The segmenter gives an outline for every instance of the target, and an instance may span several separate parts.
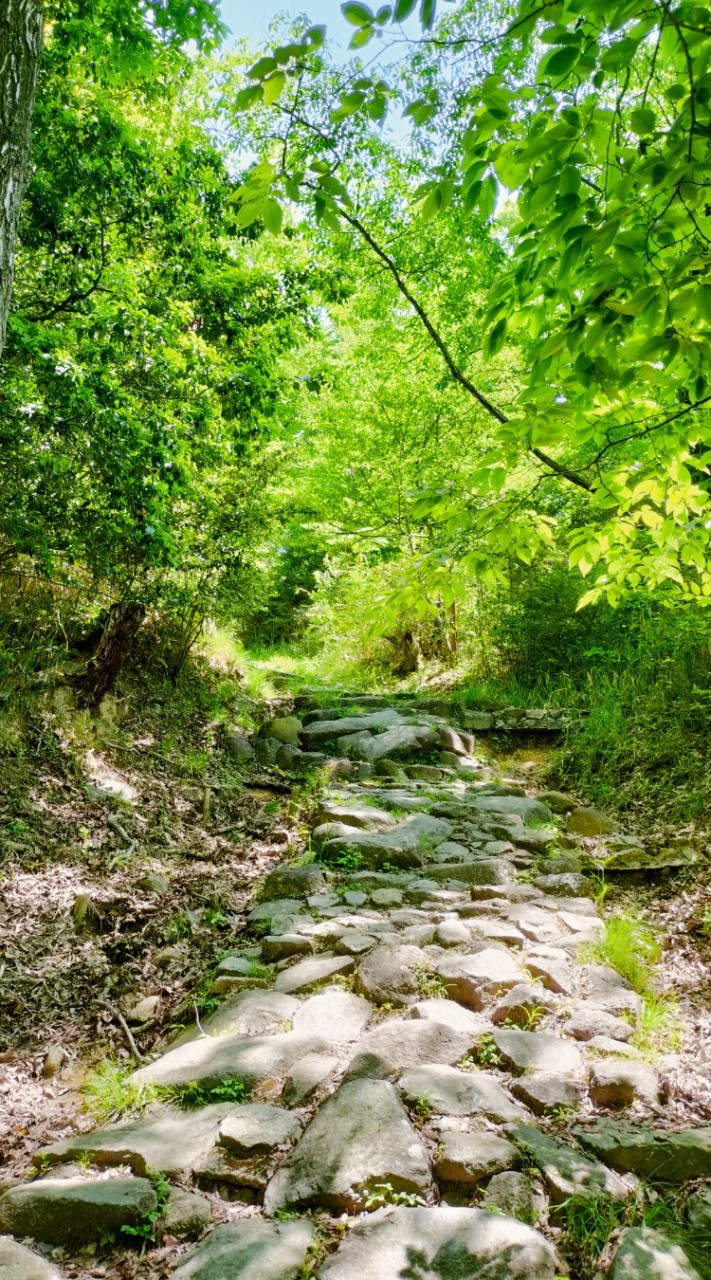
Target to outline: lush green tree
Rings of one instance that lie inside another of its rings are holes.
[[[527,465],[534,486],[547,476],[584,494],[586,514],[571,535],[571,559],[584,576],[594,575],[588,600],[604,594],[614,604],[625,590],[674,584],[692,599],[711,600],[711,574],[708,554],[710,430],[707,419],[711,280],[709,215],[711,90],[708,68],[711,33],[707,12],[687,0],[674,8],[632,0],[582,5],[576,0],[541,6],[530,1],[484,10],[467,2],[437,22],[431,0],[421,10],[425,32],[398,81],[358,65],[334,74],[324,57],[322,32],[309,31],[260,58],[234,101],[239,108],[269,108],[275,123],[264,134],[263,156],[241,191],[243,224],[262,218],[278,227],[283,201],[304,200],[324,226],[352,231],[364,240],[419,317],[453,379],[496,427],[496,447],[486,470],[499,466],[506,479],[498,500],[497,543],[522,541],[514,514],[520,505],[519,467]],[[425,178],[410,193],[425,217],[450,218],[452,208],[501,228],[507,256],[481,308],[487,332],[482,354],[510,356],[517,366],[516,392],[508,406],[492,395],[486,380],[458,350],[456,322],[428,306],[401,261],[398,231],[411,214],[403,205],[397,222],[379,226],[363,184],[363,134],[373,135],[394,103],[403,106],[417,136],[415,151]],[[378,39],[400,46],[397,24],[417,7],[409,0],[374,11],[359,2],[343,5],[356,49]],[[469,566],[476,571],[486,558],[486,525],[480,521],[481,503],[447,502],[433,493],[429,514],[449,520],[475,510]]]

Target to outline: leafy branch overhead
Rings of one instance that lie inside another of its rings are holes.
[[[310,28],[255,62],[239,92],[225,94],[226,111],[260,108],[260,159],[236,191],[242,227],[261,223],[277,234],[299,203],[326,233],[361,238],[419,319],[458,386],[496,426],[485,461],[502,467],[506,478],[497,502],[519,504],[521,484],[548,476],[585,494],[584,514],[570,538],[570,561],[592,582],[584,601],[604,595],[614,604],[629,588],[673,584],[691,598],[711,600],[708,542],[711,442],[709,360],[711,353],[711,76],[708,71],[711,25],[708,12],[692,3],[606,2],[475,6],[464,4],[440,14],[426,1],[371,9],[361,2],[342,5],[354,50],[368,53],[337,69],[330,63],[323,27]],[[471,254],[466,227],[485,227],[504,249],[495,277],[476,293],[479,335],[476,347],[460,341],[456,319],[423,297],[407,265],[402,242],[424,237],[428,221],[453,217],[467,220],[447,270]],[[388,140],[395,136],[411,157],[408,181],[397,206],[385,211],[374,187],[388,166]],[[475,484],[459,500],[477,526],[483,497]],[[494,394],[501,368],[516,370],[506,403]]]

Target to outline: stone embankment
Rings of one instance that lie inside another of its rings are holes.
[[[668,1127],[666,1082],[635,1046],[643,999],[617,972],[593,958],[604,925],[595,902],[601,864],[620,871],[679,865],[692,854],[614,835],[607,817],[555,791],[532,795],[523,776],[502,776],[478,758],[473,731],[501,727],[457,720],[439,702],[387,705],[362,700],[321,707],[304,695],[292,715],[272,722],[256,744],[262,759],[289,768],[321,767],[327,782],[314,813],[309,858],[287,861],[267,877],[247,918],[248,936],[220,963],[214,989],[223,1001],[213,1015],[181,1033],[160,1057],[136,1070],[130,1084],[143,1114],[101,1130],[75,1135],[36,1154],[34,1179],[12,1187],[0,1199],[0,1274],[19,1280],[56,1280],[63,1272],[34,1245],[62,1246],[68,1253],[107,1238],[188,1241],[173,1268],[175,1280],[452,1280],[548,1280],[578,1273],[568,1227],[576,1213],[611,1223],[601,1263],[614,1280],[691,1280],[699,1274],[676,1239],[650,1224],[648,1209],[666,1189],[687,1187],[686,1219],[697,1239],[710,1238],[711,1128]],[[516,720],[526,733],[558,718],[530,711]]]

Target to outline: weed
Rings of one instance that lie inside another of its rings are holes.
[[[638,1015],[631,1043],[643,1053],[649,1055],[654,1055],[661,1052],[673,1052],[679,1050],[683,1036],[683,1027],[679,1016],[676,996],[667,994],[659,995],[648,993],[644,998],[642,1007]]]
[[[188,938],[192,932],[192,926],[189,918],[186,913],[180,912],[167,923],[165,935],[167,942],[173,942]]]
[[[242,1104],[247,1096],[247,1090],[243,1081],[236,1077],[227,1077],[217,1084],[206,1085],[199,1081],[191,1081],[183,1085],[169,1086],[160,1091],[162,1095],[177,1103],[177,1105],[185,1109],[191,1109],[207,1105],[211,1103],[228,1101]]]
[[[394,1205],[412,1207],[425,1206],[426,1204],[422,1197],[413,1192],[394,1189],[390,1182],[375,1184],[368,1193],[365,1203],[365,1209],[376,1209],[388,1205]]]
[[[113,1117],[120,1117],[129,1114],[140,1114],[157,1098],[158,1093],[155,1086],[135,1081],[131,1068],[124,1067],[113,1061],[108,1060],[101,1063],[87,1075],[83,1088],[86,1108],[97,1122],[104,1122]]]
[[[363,864],[364,856],[361,851],[351,847],[347,846],[337,852],[336,856],[329,860],[332,868],[346,875],[359,871]]]
[[[124,1225],[120,1229],[121,1234],[137,1238],[147,1243],[156,1244],[156,1228],[165,1211],[172,1188],[161,1172],[149,1175],[157,1200],[157,1205],[153,1211],[143,1214],[139,1223],[136,1227]]]
[[[604,1195],[573,1195],[561,1203],[555,1211],[582,1274],[592,1274],[599,1258],[613,1231],[624,1225],[628,1225],[634,1215],[634,1207],[611,1199]]]
[[[520,1010],[521,1017],[515,1019],[510,1017],[505,1020],[503,1024],[505,1028],[514,1028],[532,1031],[546,1014],[547,1010],[539,1006],[533,1006],[530,1008]]]
[[[423,1119],[427,1118],[432,1114],[434,1109],[432,1101],[429,1095],[425,1093],[416,1099],[413,1109],[416,1115]]]
[[[430,971],[423,969],[415,969],[414,974],[417,984],[418,992],[423,999],[429,999],[446,998],[447,994],[447,989],[444,982],[440,976]]]
[[[653,994],[652,981],[652,966],[659,962],[661,955],[661,947],[652,930],[634,917],[619,916],[607,921],[604,934],[594,943],[588,945],[585,950],[585,957],[609,965],[629,981],[634,990],[643,996]]]
[[[476,1059],[479,1065],[487,1067],[499,1068],[503,1065],[503,1061],[500,1051],[495,1042],[492,1034],[488,1033],[481,1037],[476,1048]]]

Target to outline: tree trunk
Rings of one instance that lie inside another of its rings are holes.
[[[31,163],[31,126],[42,39],[43,0],[0,0],[0,359],[3,350],[13,282],[15,251],[22,198],[30,175]]]
[[[105,694],[112,690],[145,617],[145,607],[135,602],[113,603],[94,658],[82,682],[94,703],[99,703]]]

